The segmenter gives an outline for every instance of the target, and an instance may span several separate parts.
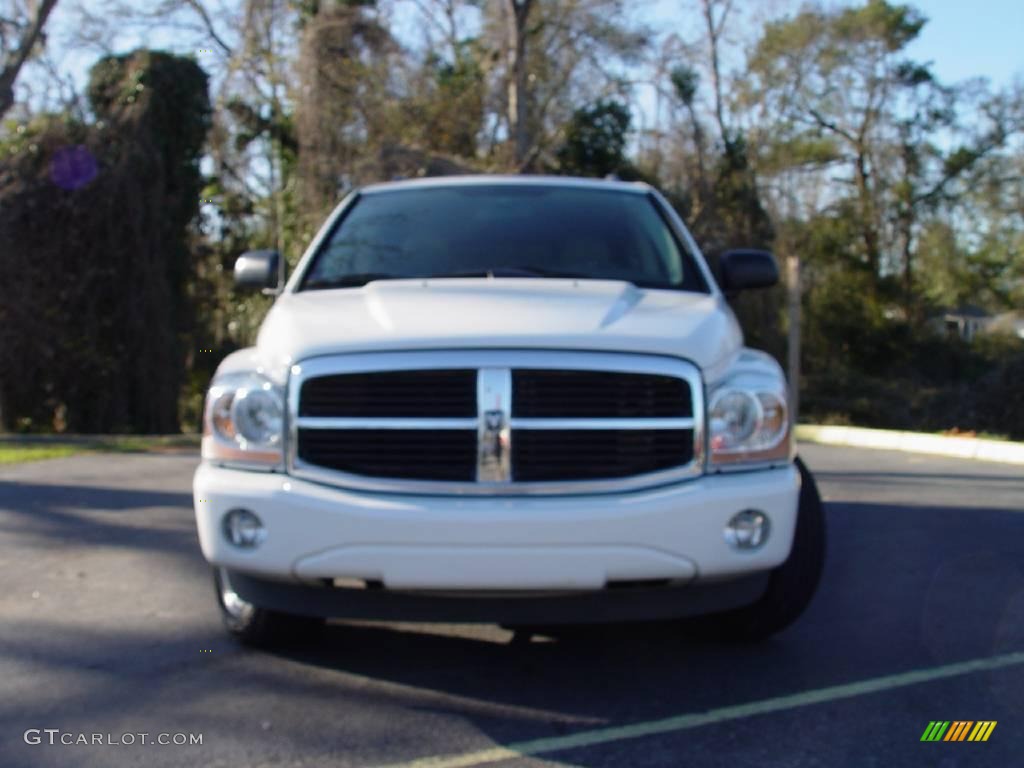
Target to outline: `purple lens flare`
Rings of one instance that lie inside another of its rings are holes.
[[[59,148],[53,155],[50,166],[50,177],[54,184],[66,190],[74,190],[83,187],[91,182],[98,174],[98,163],[90,151],[83,144]]]

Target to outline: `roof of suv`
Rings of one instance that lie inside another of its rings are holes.
[[[408,188],[419,188],[486,185],[536,185],[599,189],[642,194],[650,191],[651,187],[643,182],[630,182],[618,180],[561,176],[478,174],[476,175],[463,175],[428,177],[371,184],[360,189],[360,193],[372,193],[392,191]]]

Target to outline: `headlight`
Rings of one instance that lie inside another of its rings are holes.
[[[786,387],[780,371],[778,376],[765,373],[743,372],[728,379],[711,393],[708,411],[709,469],[727,466],[780,463],[791,460],[791,442]]]
[[[282,448],[284,424],[284,391],[265,377],[256,373],[232,373],[216,378],[206,397],[202,458],[255,468],[273,469],[282,465]]]

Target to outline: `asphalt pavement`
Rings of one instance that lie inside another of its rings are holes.
[[[824,583],[800,622],[762,645],[722,645],[664,626],[597,631],[561,641],[510,642],[512,634],[495,626],[333,624],[316,644],[275,653],[242,649],[222,632],[207,568],[199,552],[191,509],[190,484],[195,455],[88,455],[0,468],[0,767],[57,766],[397,766],[421,768],[468,766],[795,766],[1008,766],[1021,764],[1024,728],[1024,474],[1020,467],[898,453],[804,445],[801,452],[817,477],[828,507],[829,546]],[[986,743],[919,741],[930,721],[997,721]],[[151,741],[201,737],[202,744],[141,744]]]

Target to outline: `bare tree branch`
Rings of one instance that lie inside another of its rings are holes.
[[[57,3],[57,0],[41,0],[36,8],[34,17],[24,32],[16,48],[6,58],[0,71],[0,117],[1,119],[14,103],[14,83],[23,65],[42,36],[43,30],[48,17]]]
[[[713,90],[715,115],[719,130],[721,139],[727,146],[731,139],[730,134],[725,123],[719,55],[720,42],[727,18],[732,8],[732,0],[726,0],[720,3],[715,0],[702,0],[702,8],[707,31]],[[722,12],[716,20],[715,16],[716,6],[722,6]]]
[[[194,10],[202,21],[207,32],[216,45],[222,49],[226,56],[231,57],[233,54],[232,48],[224,41],[216,31],[214,24],[209,14],[203,5],[197,0],[185,0],[186,5]]]

